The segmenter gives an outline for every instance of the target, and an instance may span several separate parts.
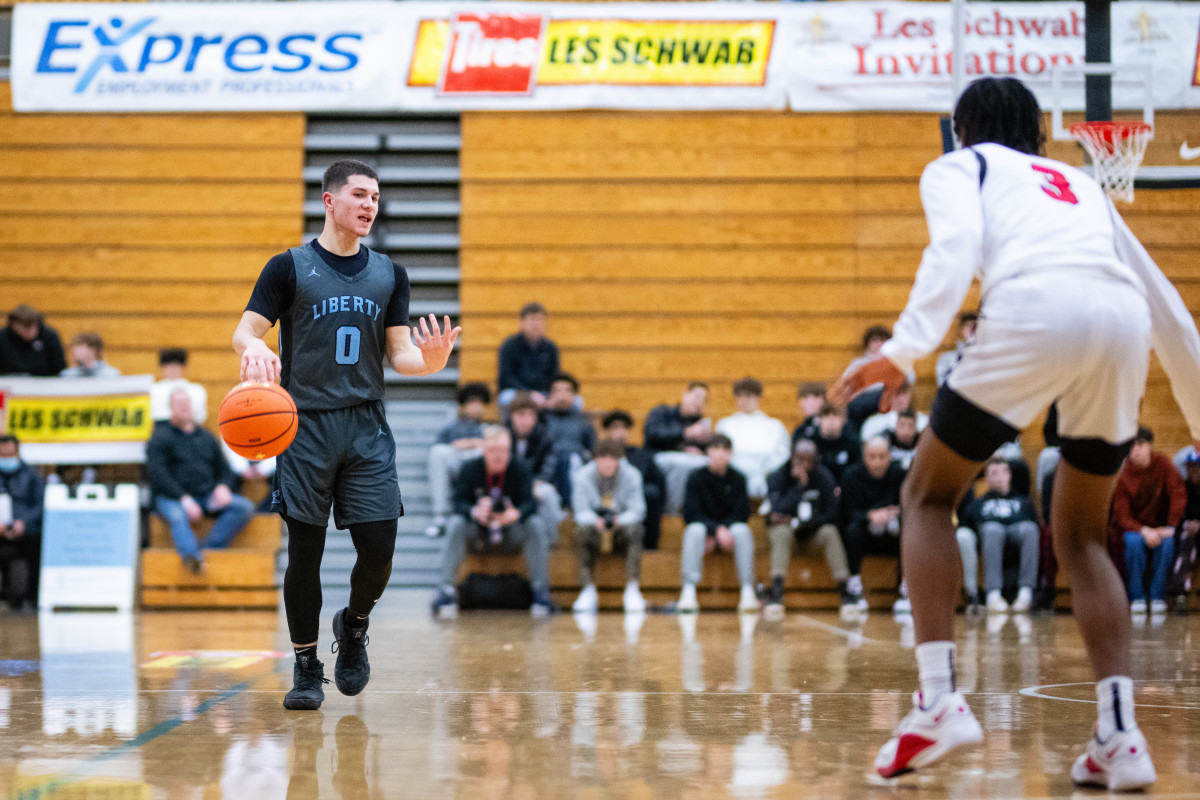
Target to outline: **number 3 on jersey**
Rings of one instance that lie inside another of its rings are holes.
[[[1053,199],[1072,204],[1078,204],[1079,200],[1073,192],[1067,179],[1062,173],[1050,168],[1038,165],[1032,165],[1032,169],[1044,175],[1046,183],[1039,188]]]
[[[361,332],[357,327],[349,326],[344,326],[337,329],[335,337],[336,344],[335,363],[343,365],[358,364],[360,353]]]

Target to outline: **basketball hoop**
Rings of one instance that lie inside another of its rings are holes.
[[[1087,121],[1070,125],[1070,133],[1085,149],[1093,161],[1096,180],[1110,197],[1128,202],[1134,199],[1134,177],[1142,161],[1148,142],[1152,137],[1152,125],[1141,121]]]

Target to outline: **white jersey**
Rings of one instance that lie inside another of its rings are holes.
[[[1195,440],[1200,438],[1200,337],[1191,316],[1176,291],[1129,230],[1097,183],[1082,171],[1052,159],[1028,155],[992,142],[944,155],[926,166],[919,185],[930,237],[906,307],[882,351],[900,370],[909,370],[914,362],[932,352],[940,343],[962,305],[974,277],[981,281],[984,314],[989,310],[988,299],[998,285],[1039,274],[1100,278],[1128,285],[1145,298],[1150,312],[1153,345],[1167,373]]]

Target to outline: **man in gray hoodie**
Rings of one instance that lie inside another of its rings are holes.
[[[572,505],[577,527],[576,537],[580,566],[581,594],[572,607],[575,613],[594,613],[598,607],[598,596],[593,575],[597,554],[612,552],[614,543],[623,542],[626,547],[626,585],[623,597],[623,607],[628,614],[645,612],[645,602],[639,587],[646,507],[641,474],[624,459],[624,446],[613,440],[604,440],[596,444],[592,461],[579,469],[573,476]]]

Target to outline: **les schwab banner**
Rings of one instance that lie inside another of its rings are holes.
[[[951,105],[953,62],[950,4],[942,2],[736,3],[437,3],[415,2],[171,3],[21,3],[14,8],[12,69],[13,105],[18,111],[421,110],[610,108],[637,109],[947,110]],[[964,23],[966,77],[1013,75],[1027,81],[1048,107],[1050,73],[1056,67],[1083,63],[1083,2],[1011,3],[969,2]],[[1112,9],[1112,60],[1124,70],[1114,82],[1117,106],[1140,106],[1147,73],[1156,107],[1200,108],[1200,3],[1121,2]],[[1066,94],[1067,108],[1082,108],[1081,90]]]

